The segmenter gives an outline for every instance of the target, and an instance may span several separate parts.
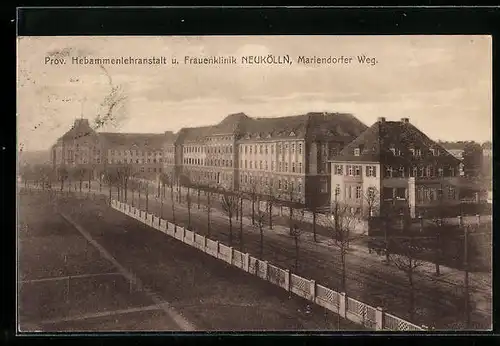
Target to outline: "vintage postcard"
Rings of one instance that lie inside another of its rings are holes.
[[[132,36],[18,37],[17,92],[18,165],[17,172],[17,324],[19,332],[193,331],[380,331],[491,330],[492,322],[492,40],[490,36],[453,36]]]

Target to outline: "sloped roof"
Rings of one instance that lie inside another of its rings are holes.
[[[458,164],[460,161],[454,157],[443,147],[429,138],[422,132],[409,122],[391,121],[378,121],[347,145],[332,161],[363,161],[380,162],[388,158],[392,161],[401,161],[401,163],[416,160],[413,156],[408,155],[409,149],[412,145],[422,151],[422,156],[417,160],[438,160],[441,162],[448,160],[450,164]],[[432,148],[440,150],[440,156],[433,156],[427,155],[426,151]],[[391,146],[401,150],[402,156],[394,156],[390,150]],[[354,149],[360,148],[360,156],[354,156]]]
[[[314,140],[335,137],[341,140],[351,140],[360,134],[368,127],[351,114],[339,113],[327,113],[311,112],[306,114],[273,118],[256,118],[247,120],[241,134],[242,138],[250,138],[254,139],[259,137],[263,139],[268,138],[285,137],[306,138]]]
[[[75,121],[73,125],[63,136],[58,139],[61,140],[69,140],[76,139],[88,136],[95,136],[96,132],[92,129],[89,123],[88,119],[75,119]]]
[[[131,148],[134,146],[141,148],[162,149],[165,138],[165,134],[137,133],[122,133],[104,132],[100,132],[99,135],[102,138],[111,146],[116,147]]]

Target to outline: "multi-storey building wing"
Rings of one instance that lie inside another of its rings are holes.
[[[229,115],[219,123],[211,126],[182,129],[175,134],[170,131],[159,134],[146,134],[95,132],[86,119],[78,119],[70,130],[59,139],[52,149],[53,166],[65,165],[89,168],[93,178],[101,177],[106,168],[130,164],[132,176],[156,181],[162,173],[170,174],[174,181],[183,185],[187,184],[217,186],[232,190],[250,191],[255,188],[259,194],[268,194],[271,190],[278,198],[306,204],[317,208],[328,205],[330,185],[328,160],[365,130],[366,126],[350,114],[330,113],[309,113],[302,115],[274,118],[252,118],[242,113]]]
[[[408,212],[413,217],[432,210],[437,206],[451,206],[459,204],[458,177],[460,161],[410,123],[408,118],[403,118],[399,121],[386,121],[384,117],[379,120],[343,149],[331,162],[332,169],[331,182],[331,201],[351,205],[352,209],[373,216],[382,214]]]
[[[185,128],[179,131],[176,144],[177,156],[177,170],[186,181],[217,185],[236,190],[250,191],[255,188],[259,193],[266,194],[272,190],[277,197],[317,206],[328,204],[329,192],[329,176],[328,159],[362,132],[367,127],[350,114],[310,113],[303,115],[275,118],[252,118],[242,113],[236,113],[228,116],[217,125],[197,128]]]
[[[108,167],[114,167],[126,165],[130,166],[132,175],[138,178],[152,179],[162,172],[163,168],[164,154],[163,147],[166,135],[162,134],[141,134],[97,132],[92,129],[87,119],[76,119],[71,129],[58,139],[51,149],[51,161],[54,168],[65,167],[70,171],[74,168],[82,168],[86,170],[92,179],[100,179]]]

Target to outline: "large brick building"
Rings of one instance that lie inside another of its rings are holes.
[[[51,149],[51,161],[54,168],[65,167],[71,175],[72,169],[83,168],[89,174],[91,179],[100,179],[107,168],[127,165],[131,166],[131,172],[134,177],[145,179],[154,179],[164,168],[164,158],[163,143],[168,134],[140,134],[97,132],[92,129],[87,119],[76,119],[71,129],[58,139]]]
[[[379,120],[343,149],[331,162],[332,167],[331,184],[331,201],[351,205],[354,211],[362,212],[366,216],[375,216],[388,213],[408,213],[413,217],[434,210],[436,206],[452,206],[460,204],[458,179],[460,161],[441,146],[429,138],[409,122],[408,118],[403,118],[399,121],[386,121],[384,117]]]
[[[256,189],[258,193],[267,194],[272,186],[275,194],[282,199],[289,199],[293,190],[292,200],[310,205],[314,203],[318,207],[328,204],[330,186],[328,159],[339,152],[341,148],[365,130],[366,126],[353,116],[349,114],[310,113],[303,115],[275,118],[252,118],[242,113],[228,115],[223,121],[213,126],[183,129],[169,142],[165,142],[165,148],[175,147],[175,162],[170,161],[165,164],[165,171],[175,171],[181,181],[198,184],[220,186],[230,189],[249,191]]]
[[[99,178],[107,168],[126,164],[130,166],[135,177],[157,181],[161,173],[166,173],[175,181],[183,185],[187,184],[217,186],[229,189],[250,191],[256,189],[258,193],[266,194],[272,189],[276,197],[319,207],[327,206],[330,194],[330,176],[328,160],[338,153],[345,145],[353,140],[365,130],[366,126],[350,114],[328,113],[316,113],[276,118],[252,118],[242,113],[229,115],[217,125],[182,129],[177,133],[168,132],[156,134],[106,133],[93,131],[87,119],[76,119],[72,128],[59,139],[51,150],[53,166],[82,167],[88,169],[93,179]]]

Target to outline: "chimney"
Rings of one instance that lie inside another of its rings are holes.
[[[384,118],[386,117],[379,117],[378,120],[378,122],[380,122],[384,123],[386,119]]]
[[[401,118],[401,123],[409,123],[409,118]]]

